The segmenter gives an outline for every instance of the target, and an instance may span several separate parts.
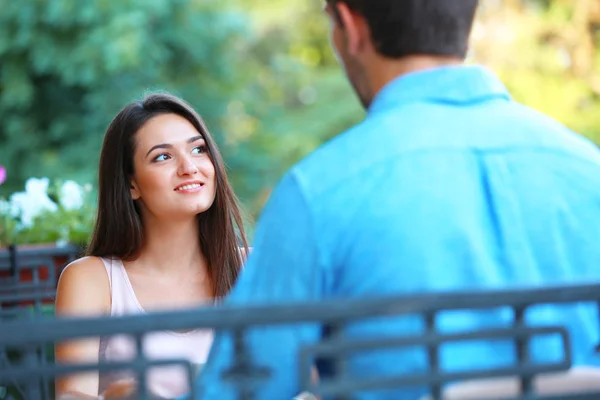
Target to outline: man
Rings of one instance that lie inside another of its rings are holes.
[[[600,155],[597,147],[550,119],[513,101],[500,81],[486,68],[463,65],[477,4],[477,0],[328,0],[326,7],[333,45],[348,78],[368,113],[364,122],[341,134],[292,168],[276,187],[258,222],[254,251],[227,303],[231,304],[276,303],[470,289],[486,289],[600,280]],[[317,326],[296,328],[256,330],[247,339],[256,363],[273,368],[274,376],[260,391],[259,399],[291,399],[298,391],[296,360],[298,347],[318,340],[322,332]],[[416,373],[427,368],[426,356],[417,350],[366,356],[349,362],[349,372],[356,378]],[[511,345],[482,343],[467,346],[450,346],[442,352],[441,363],[448,370],[506,365],[514,359]],[[591,352],[598,329],[586,308],[572,310],[546,309],[534,315],[534,322],[556,323],[568,317],[574,340],[577,363],[595,362]],[[232,394],[219,377],[228,364],[232,353],[230,337],[219,337],[198,386],[204,398],[227,399]],[[510,321],[511,316],[499,312],[488,315],[458,313],[438,321],[443,330],[466,330]],[[364,324],[353,331],[356,336],[417,334],[421,328],[417,319]],[[425,391],[418,387],[360,394],[363,399],[415,399]],[[559,356],[555,342],[531,346],[537,360],[551,360]]]

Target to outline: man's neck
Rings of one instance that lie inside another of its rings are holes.
[[[371,99],[374,99],[381,90],[392,81],[402,76],[421,71],[448,66],[462,65],[464,61],[455,57],[427,56],[415,55],[413,56],[408,56],[398,59],[393,59],[378,57],[367,71],[371,95]]]

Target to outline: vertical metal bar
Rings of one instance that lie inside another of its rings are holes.
[[[32,288],[34,295],[34,318],[42,315],[42,301],[41,297],[36,294],[42,294],[42,289],[40,284],[39,273],[39,268],[33,266],[32,273]]]
[[[9,283],[12,279],[11,286],[15,288],[15,292],[18,292],[19,276],[17,249],[16,245],[13,244],[8,247],[9,257]],[[18,303],[10,301],[5,303],[5,307],[17,307]]]
[[[298,373],[298,377],[300,385],[300,390],[307,390],[311,391],[312,386],[311,372],[311,368],[315,362],[304,352],[300,352],[298,362],[298,366],[299,370]],[[318,369],[318,365],[314,366]]]
[[[515,337],[518,366],[523,366],[529,363],[529,337],[525,338]],[[522,396],[527,397],[533,395],[533,377],[527,374],[519,376],[519,383]],[[514,323],[515,327],[525,327],[525,315],[526,307],[522,306],[514,307]]]
[[[32,319],[40,318],[42,315],[42,301],[41,297],[36,295],[42,293],[42,287],[39,274],[41,269],[37,266],[32,266],[32,292],[34,297],[33,314]],[[41,388],[41,399],[46,400],[50,400],[49,388],[50,382],[47,376],[43,376],[40,380]],[[45,344],[43,343],[37,347],[36,352],[40,366],[46,366],[47,362],[45,351]]]
[[[199,370],[190,362],[189,362],[185,364],[188,381],[190,390],[189,391],[189,398],[192,399],[196,399],[198,394],[196,390],[195,378],[199,374]]]
[[[256,391],[258,384],[262,383],[270,377],[270,369],[256,364],[253,359],[245,339],[247,326],[238,326],[228,331],[231,335],[233,350],[231,366],[222,374],[222,379],[228,382],[233,388],[236,394],[236,398],[246,400],[253,400],[257,398]],[[221,335],[221,331],[216,334]]]
[[[12,244],[13,245],[9,245],[8,249],[9,255],[9,266],[10,264],[9,271],[10,275],[13,279],[15,283],[18,282],[18,276],[16,275],[18,271],[17,250],[17,249],[16,245]]]
[[[42,400],[51,400],[50,393],[50,380],[47,375],[42,376],[40,384],[42,385]],[[45,343],[41,343],[37,349],[39,360],[39,362],[42,367],[47,365],[48,361],[46,358]]]
[[[256,378],[253,373],[251,358],[246,345],[243,328],[235,330],[233,334],[234,348],[234,362],[233,369],[238,372],[235,384],[240,399],[245,400],[253,400],[255,396],[253,385],[257,382],[253,382]]]
[[[597,310],[596,309],[597,315],[597,322],[599,334],[598,337],[598,343],[595,348],[594,350],[596,354],[597,353],[600,354],[600,302],[599,300],[596,304]]]
[[[135,367],[138,380],[138,385],[137,398],[141,400],[149,400],[149,396],[147,384],[147,366],[145,362],[146,360],[143,348],[143,334],[135,334],[136,346],[136,350],[137,350]]]
[[[13,388],[17,392],[21,399],[26,399],[26,395],[22,386],[17,382],[13,379],[9,380],[4,380],[0,381],[4,386],[8,388]],[[5,368],[10,368],[10,362],[8,354],[8,348],[6,346],[0,349],[0,367],[4,369]],[[12,400],[9,397],[8,400]]]
[[[25,388],[26,399],[41,399],[42,397],[40,383],[40,379],[34,379],[33,382],[29,382],[25,383]],[[24,355],[24,364],[33,368],[37,367],[39,360],[37,356],[37,352],[35,347],[28,347],[23,349]]]
[[[332,370],[331,379],[338,381],[343,381],[348,378],[348,360],[346,355],[337,355],[333,357],[332,364]],[[325,335],[324,339],[330,342],[335,341],[338,339],[342,338],[344,325],[344,321],[337,321],[329,323],[325,330],[324,328]],[[352,397],[349,394],[345,393],[334,397],[337,400],[348,400]]]
[[[437,343],[427,345],[428,358],[430,369],[430,373],[437,375],[440,371],[439,358],[439,347]],[[426,313],[425,317],[426,323],[426,335],[434,335],[436,332],[436,318],[435,311],[430,312]],[[438,383],[434,383],[431,388],[431,395],[433,400],[440,400],[442,395],[442,385]]]

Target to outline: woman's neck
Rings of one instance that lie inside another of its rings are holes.
[[[207,270],[207,263],[206,258],[201,249],[198,234],[198,220],[194,218],[189,220],[176,222],[172,221],[164,222],[149,219],[144,222],[144,236],[145,240],[140,255],[134,264],[142,266],[147,272],[161,274],[165,273],[182,275],[192,270],[196,271],[200,268],[204,274]]]

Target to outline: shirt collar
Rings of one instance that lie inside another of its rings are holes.
[[[410,73],[396,78],[386,85],[376,96],[368,110],[368,114],[377,113],[400,103],[424,101],[429,102],[437,102],[453,104],[467,104],[495,98],[503,98],[510,101],[510,96],[507,90],[500,80],[490,71],[484,67],[460,65],[461,66],[448,66]]]

